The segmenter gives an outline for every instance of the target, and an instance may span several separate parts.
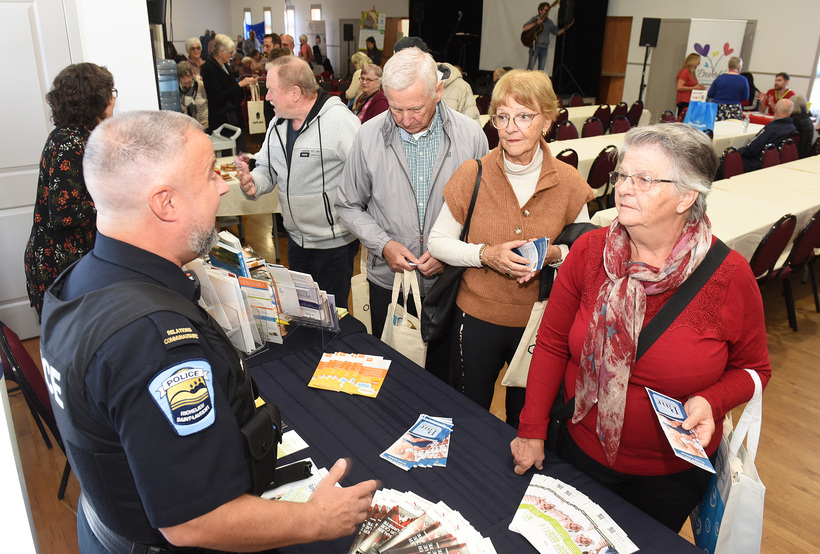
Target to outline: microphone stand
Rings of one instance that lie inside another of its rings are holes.
[[[451,41],[454,36],[463,17],[463,11],[459,10],[458,15],[457,21],[451,33],[446,42],[442,52],[443,56],[443,60],[442,61],[446,62],[447,60],[448,48]]]

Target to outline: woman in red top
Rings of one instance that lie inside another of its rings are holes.
[[[676,88],[677,92],[676,101],[678,110],[678,114],[689,105],[692,90],[705,90],[705,86],[700,84],[695,74],[695,69],[700,63],[701,56],[696,53],[690,53],[686,58],[677,76],[677,83]]]
[[[721,438],[723,415],[753,397],[754,384],[744,367],[757,372],[764,387],[771,375],[762,299],[747,260],[732,250],[695,296],[643,356],[635,362],[639,333],[703,260],[715,240],[705,213],[706,199],[719,162],[707,135],[687,125],[675,123],[630,129],[625,137],[618,170],[610,174],[619,215],[608,228],[588,232],[575,241],[559,271],[540,327],[528,377],[525,406],[520,417],[518,436],[511,444],[516,473],[523,474],[532,466],[542,470],[551,407],[563,383],[562,403],[574,398],[574,415],[561,432],[557,454],[676,532],[707,489],[711,474],[676,457],[652,409],[646,386],[683,402],[687,416],[682,428],[695,430],[708,455],[714,459]]]

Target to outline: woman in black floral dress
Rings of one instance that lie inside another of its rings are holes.
[[[93,248],[96,232],[96,210],[83,180],[82,163],[85,145],[92,130],[103,120],[112,115],[117,93],[111,73],[106,68],[90,63],[69,65],[58,74],[46,99],[51,108],[55,129],[50,133],[41,156],[37,193],[32,229],[25,253],[25,267],[28,295],[33,306],[40,314],[45,291],[63,270]]]

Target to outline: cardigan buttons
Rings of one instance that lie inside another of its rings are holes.
[[[523,216],[525,217],[529,217],[530,215],[530,211],[528,210],[524,210],[523,212]]]
[[[523,230],[519,227],[517,227],[514,229],[514,233],[517,235],[521,235],[522,231]]]

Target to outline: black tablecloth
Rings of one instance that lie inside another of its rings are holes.
[[[299,328],[282,346],[275,345],[250,360],[251,370],[263,396],[279,406],[284,421],[308,442],[310,447],[280,460],[281,465],[310,456],[319,467],[329,467],[340,457],[350,457],[354,462],[343,486],[376,477],[384,487],[413,492],[433,502],[442,501],[462,514],[482,535],[490,537],[499,554],[536,551],[520,534],[509,531],[508,526],[533,474],[519,476],[514,473],[509,445],[516,431],[372,336],[359,332],[356,323],[343,320],[342,333],[334,339],[322,341],[319,331]],[[695,547],[568,464],[548,453],[544,473],[570,484],[589,496],[611,515],[643,552],[674,553],[701,552]],[[377,399],[306,387],[324,350],[380,355],[393,361]],[[378,456],[408,429],[421,413],[452,418],[454,423],[447,467],[403,471]],[[345,553],[354,538],[350,536],[329,542],[279,549],[284,553]]]

